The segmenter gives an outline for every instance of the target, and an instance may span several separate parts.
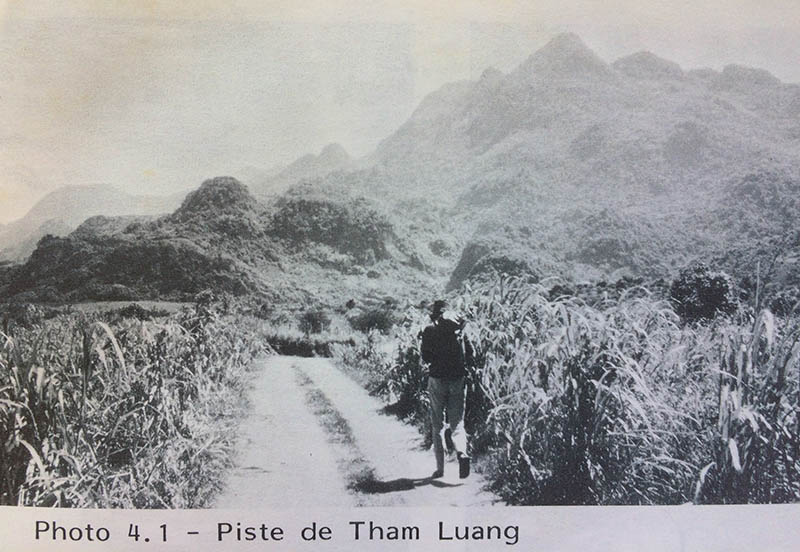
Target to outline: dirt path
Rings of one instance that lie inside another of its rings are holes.
[[[264,361],[251,392],[251,411],[240,427],[236,464],[229,474],[226,488],[213,506],[221,508],[284,507],[306,506],[312,504],[312,498],[302,489],[314,489],[313,504],[320,507],[331,506],[347,506],[352,504],[339,471],[332,447],[324,446],[327,436],[307,406],[293,369],[294,359],[287,357],[273,357]]]
[[[417,430],[380,411],[385,406],[325,359],[286,357],[272,357],[264,361],[251,393],[252,410],[240,429],[240,441],[236,465],[229,474],[226,488],[213,506],[223,508],[384,505],[433,506],[440,505],[471,506],[492,504],[497,498],[482,490],[484,481],[477,473],[464,480],[458,479],[456,461],[449,458],[444,479],[433,480],[429,477],[435,466],[432,451],[421,449],[422,439]]]

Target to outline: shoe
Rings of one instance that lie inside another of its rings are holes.
[[[458,454],[459,470],[459,478],[464,479],[468,477],[470,473],[470,458],[468,455],[461,453]]]
[[[431,474],[431,479],[435,479],[442,478],[444,474],[443,470],[436,469],[438,470],[434,471],[432,475]]]

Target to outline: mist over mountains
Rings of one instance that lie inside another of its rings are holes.
[[[796,170],[798,141],[800,137],[800,86],[782,84],[762,71],[732,66],[721,71],[683,71],[675,65],[647,53],[637,54],[607,65],[573,35],[561,35],[506,76],[488,69],[478,81],[449,85],[427,97],[405,125],[378,146],[375,164],[384,171],[419,175],[404,188],[413,197],[432,185],[459,208],[485,208],[521,191],[527,194],[537,188],[551,196],[580,189],[580,195],[615,203],[632,195],[641,198],[702,192],[725,185],[729,179],[764,169]]]
[[[348,294],[389,295],[415,298],[458,286],[472,278],[499,272],[572,279],[667,278],[687,264],[701,259],[731,272],[741,283],[753,282],[756,265],[770,266],[773,286],[797,286],[800,168],[800,85],[782,83],[766,71],[733,65],[721,70],[686,70],[651,53],[638,52],[608,64],[573,34],[559,35],[508,74],[489,68],[477,80],[450,83],[425,98],[407,121],[365,158],[354,161],[341,146],[332,145],[246,187],[230,177],[209,180],[171,214],[147,221],[91,219],[66,238],[44,238],[28,262],[5,273],[2,293],[5,297],[46,293],[51,299],[183,296],[208,286],[269,296],[273,301],[338,301]],[[122,212],[106,209],[102,214],[112,216]],[[117,265],[136,268],[125,274]]]
[[[170,212],[179,205],[183,194],[164,196],[131,195],[110,185],[86,185],[60,188],[46,195],[22,218],[0,227],[0,261],[23,261],[34,250],[39,239],[48,234],[59,236],[67,235],[86,219],[96,215],[114,216],[129,215],[151,216]]]
[[[371,169],[332,178],[318,184],[390,199],[422,213],[443,209],[461,244],[470,243],[515,264],[542,274],[556,270],[577,278],[622,275],[664,276],[693,259],[725,256],[735,242],[737,250],[794,227],[796,209],[790,200],[784,212],[731,198],[750,185],[789,190],[798,179],[800,140],[800,86],[782,83],[763,70],[732,65],[720,70],[685,70],[646,51],[606,64],[575,35],[560,35],[507,75],[488,68],[479,79],[451,84],[427,96],[405,124],[376,148]],[[740,212],[750,210],[763,218],[778,217],[782,228],[763,228]],[[742,219],[750,220],[751,228],[740,228]]]
[[[266,199],[276,196],[301,181],[324,177],[330,173],[337,171],[347,171],[355,168],[356,162],[340,144],[328,144],[318,155],[308,154],[296,160],[276,174],[261,178],[251,183],[252,190],[260,198]]]

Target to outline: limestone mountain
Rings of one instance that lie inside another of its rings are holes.
[[[0,285],[0,297],[16,300],[33,299],[54,302],[85,300],[117,300],[142,298],[182,300],[208,288],[237,294],[254,294],[276,303],[301,305],[310,300],[338,305],[344,293],[352,297],[366,292],[378,295],[394,289],[427,288],[431,284],[421,257],[400,229],[368,200],[349,197],[296,197],[289,194],[273,205],[264,204],[253,197],[245,186],[231,176],[209,179],[187,196],[179,208],[172,213],[154,219],[97,216],[89,219],[66,237],[44,236],[26,263],[5,270]]]
[[[727,199],[740,183],[772,173],[789,182],[800,182],[800,85],[783,83],[765,71],[730,64],[721,71],[684,69],[649,52],[635,53],[610,63],[601,59],[574,34],[560,35],[507,74],[488,68],[479,79],[448,84],[427,96],[404,125],[378,145],[367,169],[331,175],[318,183],[319,189],[346,189],[390,202],[413,217],[432,212],[454,238],[457,249],[490,241],[495,256],[514,249],[515,266],[557,266],[559,273],[576,277],[605,278],[620,274],[667,275],[692,259],[722,253],[736,235],[722,221],[733,207]],[[751,204],[759,221],[752,232],[770,231],[771,208]],[[457,255],[449,261],[462,274],[466,269]],[[465,252],[470,259],[480,247]]]
[[[130,215],[155,215],[170,212],[181,202],[182,194],[163,196],[132,195],[108,185],[88,185],[84,186],[69,186],[58,189],[48,194],[33,206],[27,214],[20,219],[0,228],[0,260],[22,261],[34,250],[39,239],[46,235],[65,236],[88,218],[97,215],[113,216]]]

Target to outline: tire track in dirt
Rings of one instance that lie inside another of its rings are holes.
[[[371,497],[359,492],[363,482],[374,480],[375,476],[375,471],[358,447],[349,424],[333,406],[324,394],[315,386],[313,381],[296,365],[294,365],[297,383],[306,391],[305,399],[309,407],[318,420],[327,437],[327,441],[336,457],[339,470],[347,484],[347,490],[353,495],[356,506],[386,506],[395,505],[401,502],[398,498],[387,496]]]
[[[250,412],[239,428],[237,450],[234,467],[229,471],[225,487],[212,506],[216,508],[286,508],[310,506],[350,506],[354,504],[339,470],[334,450],[326,445],[327,437],[314,414],[307,408],[303,390],[298,386],[293,366],[295,360],[289,357],[271,357],[258,362],[263,363],[254,381],[249,398]]]

